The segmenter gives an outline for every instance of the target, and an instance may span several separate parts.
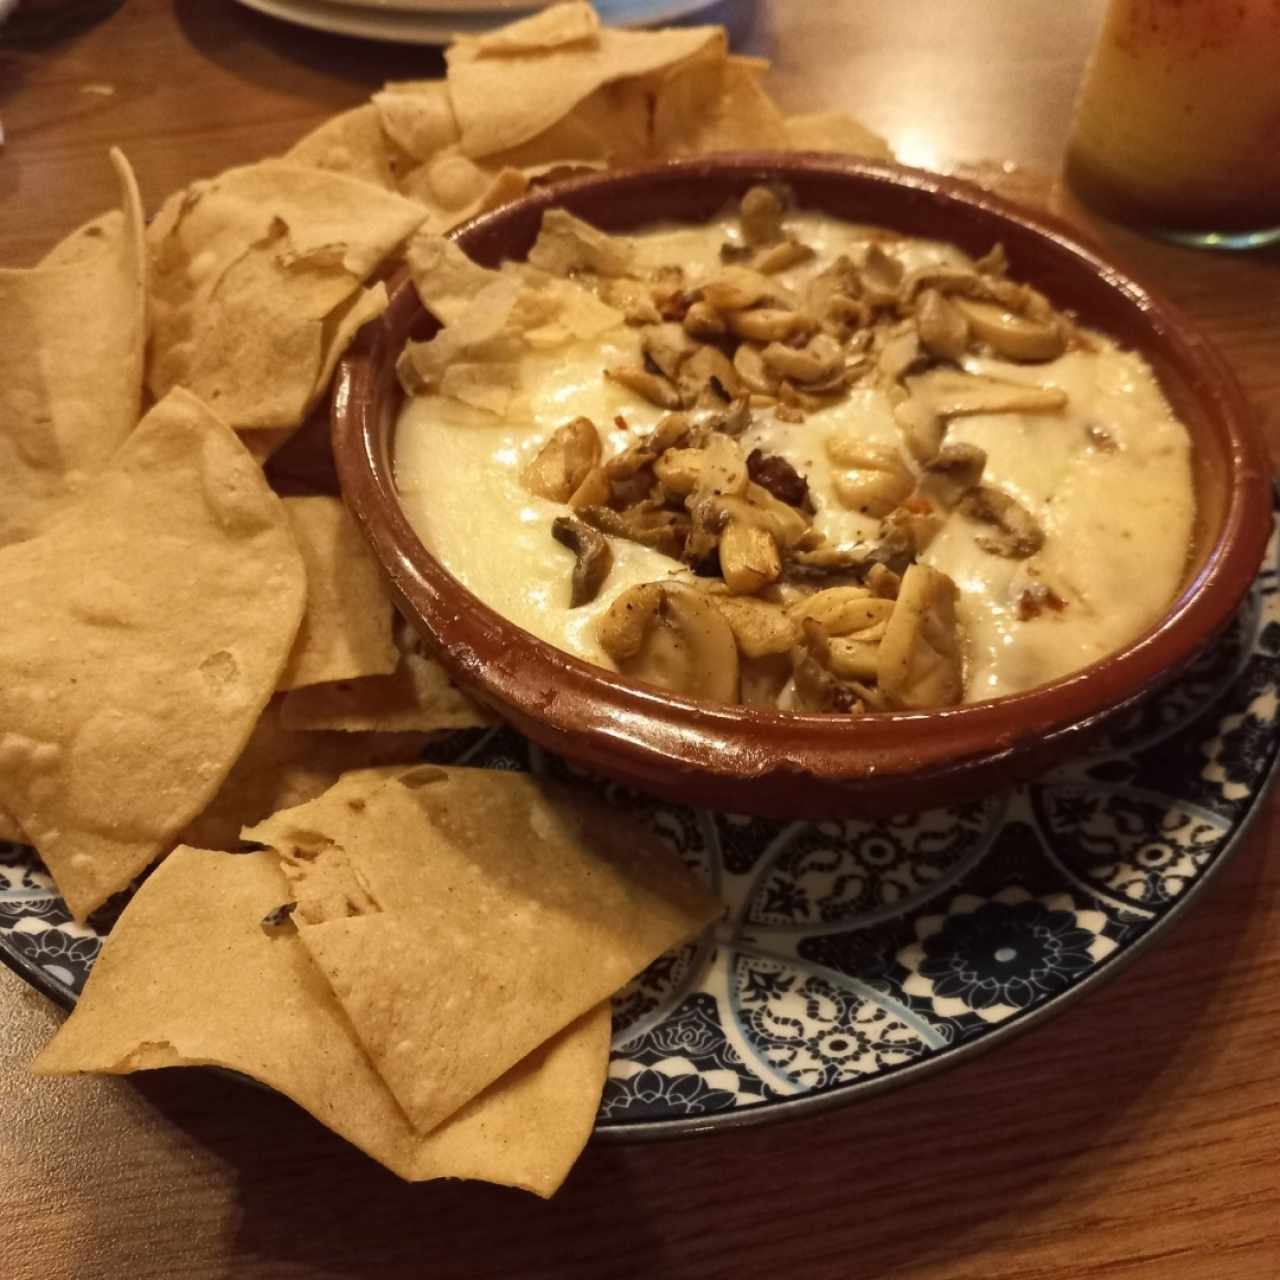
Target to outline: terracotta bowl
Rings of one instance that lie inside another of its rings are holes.
[[[1065,226],[1008,204],[970,185],[909,169],[817,156],[736,155],[587,178],[547,189],[465,224],[452,234],[467,254],[488,266],[527,254],[546,208],[557,204],[607,230],[628,231],[661,219],[705,220],[761,180],[784,180],[802,207],[953,243],[975,256],[1003,241],[1014,277],[1035,284],[1057,304],[1146,357],[1192,436],[1198,515],[1185,586],[1161,623],[1131,646],[1067,678],[1023,694],[937,711],[840,717],[717,705],[674,696],[571,657],[503,619],[460,585],[422,545],[397,502],[390,443],[402,401],[393,366],[407,336],[426,337],[436,328],[403,275],[393,281],[390,310],[366,330],[338,370],[333,401],[333,445],[344,496],[388,575],[399,607],[437,651],[458,682],[540,745],[610,777],[679,801],[775,817],[879,815],[958,802],[1036,775],[1084,745],[1109,718],[1151,694],[1191,662],[1232,619],[1258,569],[1270,529],[1270,473],[1242,394],[1221,357],[1168,305],[1071,237]]]

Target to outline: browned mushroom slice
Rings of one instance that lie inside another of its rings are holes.
[[[774,296],[777,286],[767,277],[746,267],[729,267],[704,283],[700,288],[702,299],[719,313],[730,313],[750,307]]]
[[[639,395],[644,399],[660,408],[677,409],[681,403],[678,391],[665,377],[640,367],[619,366],[605,369],[605,376]]]
[[[962,655],[955,610],[958,591],[952,579],[938,570],[916,563],[907,570],[878,651],[878,687],[892,706],[913,709],[935,708],[956,705],[963,695]]]
[[[747,190],[740,203],[740,221],[745,242],[754,247],[773,244],[781,239],[785,204],[778,192],[767,186],[759,185]]]
[[[601,506],[589,506],[578,509],[579,518],[603,533],[628,540],[653,549],[674,559],[680,559],[684,552],[690,529],[690,520],[686,515],[647,503],[639,503],[620,512]]]
[[[863,288],[863,297],[874,306],[892,306],[898,299],[900,289],[903,283],[905,272],[902,262],[884,251],[880,245],[873,243],[868,250],[861,269],[861,277]]]
[[[935,412],[946,418],[992,413],[1053,412],[1067,405],[1067,394],[1058,388],[1037,386],[945,369],[936,369],[907,382],[913,397],[925,399]]]
[[[844,350],[830,334],[816,334],[803,348],[792,347],[776,341],[768,344],[762,354],[765,367],[777,377],[806,385],[829,381],[844,368]]]
[[[575,555],[575,564],[572,572],[570,608],[577,608],[595,599],[613,564],[612,550],[607,541],[597,530],[572,517],[560,516],[552,522],[552,536]]]
[[[683,319],[683,326],[686,332],[696,338],[709,338],[721,336],[726,332],[726,325],[720,314],[706,301],[697,301],[690,306]]]
[[[737,371],[726,355],[716,347],[701,345],[684,362],[678,376],[677,385],[683,402],[691,407],[703,401],[725,404],[743,395],[746,390]]]
[[[919,493],[946,508],[954,507],[966,494],[980,483],[987,459],[985,451],[973,444],[962,442],[946,443],[939,451],[936,457],[926,464],[919,486]]]
[[[632,274],[634,265],[634,245],[625,238],[610,236],[560,208],[551,208],[544,212],[538,237],[528,256],[528,261],[535,266],[557,275],[566,275],[586,271],[604,277],[618,277]]]
[[[767,528],[749,519],[731,518],[725,524],[720,534],[719,553],[721,575],[725,583],[734,594],[750,595],[777,581],[782,574],[782,561],[777,541]]]
[[[959,293],[969,295],[986,287],[973,268],[945,263],[932,263],[916,268],[906,274],[901,289],[901,297],[904,302],[909,302],[914,298],[918,306],[925,291],[933,290],[948,295]]]
[[[965,298],[955,298],[954,305],[964,316],[975,339],[987,343],[996,354],[1011,360],[1025,362],[1042,362],[1054,359],[1066,351],[1066,330],[1051,313],[1047,318],[1035,318],[1018,314],[999,305]]]
[[[598,431],[590,419],[581,416],[560,427],[551,435],[525,469],[523,479],[526,487],[539,496],[558,502],[568,502],[600,461],[601,447]]]
[[[802,621],[800,642],[792,650],[794,701],[796,710],[829,713],[859,713],[865,708],[857,693],[835,675],[830,668],[830,641],[822,627],[811,619]]]
[[[599,621],[598,637],[602,648],[624,674],[683,695],[724,703],[737,703],[739,688],[738,654],[733,631],[710,598],[687,586],[673,583],[650,583],[631,588],[618,596]]]
[[[797,640],[797,624],[784,608],[773,603],[748,597],[715,595],[710,597],[730,625],[739,650],[744,657],[753,658],[788,653]]]
[[[738,496],[745,492],[748,482],[747,468],[737,444],[730,438],[719,433],[711,433],[702,448],[677,448],[666,450],[654,465],[655,475],[667,491],[678,497],[691,497],[690,507],[709,497]]]
[[[941,417],[928,402],[917,396],[912,397],[894,406],[892,412],[909,452],[918,463],[926,464],[937,455],[941,447],[946,426]]]
[[[951,303],[935,288],[928,288],[920,294],[916,305],[915,320],[920,341],[930,354],[941,359],[958,360],[966,349],[969,339],[969,325],[963,313]]]
[[[748,473],[751,480],[769,492],[780,501],[798,509],[811,509],[808,482],[785,457],[777,454],[767,454],[758,448],[751,451],[746,460]]]
[[[921,359],[921,348],[919,336],[913,328],[905,328],[885,336],[877,357],[877,368],[882,378],[889,383],[899,382]]]
[[[759,250],[752,260],[752,267],[763,274],[771,275],[788,269],[815,256],[815,250],[793,238],[788,236],[779,242]]]
[[[959,506],[960,511],[976,520],[993,527],[993,533],[975,535],[977,545],[992,554],[1009,559],[1024,559],[1034,554],[1044,545],[1044,534],[1034,518],[1018,500],[1003,491],[990,486],[981,486],[968,493]]]
[[[667,322],[645,328],[641,334],[641,346],[644,355],[667,380],[675,381],[679,374],[681,367],[699,348],[680,323]]]

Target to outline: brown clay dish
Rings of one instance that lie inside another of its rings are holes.
[[[1193,439],[1198,518],[1184,587],[1161,624],[1131,646],[1070,677],[1023,694],[936,711],[843,717],[714,705],[677,697],[573,658],[508,622],[464,589],[423,547],[398,504],[389,449],[402,398],[393,366],[407,336],[428,337],[435,327],[404,274],[393,281],[390,310],[366,329],[338,370],[333,401],[333,445],[344,496],[387,573],[400,608],[434,646],[457,680],[538,744],[605,775],[684,802],[776,817],[884,814],[958,802],[1035,775],[1084,745],[1109,717],[1149,695],[1189,664],[1229,622],[1258,570],[1272,523],[1269,470],[1242,394],[1222,358],[1172,308],[1070,236],[1066,226],[1017,208],[965,183],[895,166],[824,157],[745,154],[590,177],[541,191],[460,227],[452,235],[469,255],[488,266],[527,254],[546,208],[557,204],[609,231],[627,231],[664,219],[705,221],[760,181],[783,180],[802,207],[956,244],[975,256],[1003,241],[1014,274],[1147,359]]]

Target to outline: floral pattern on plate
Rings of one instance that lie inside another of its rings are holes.
[[[1275,766],[1280,735],[1280,598],[1274,537],[1263,572],[1234,626],[1171,686],[1115,722],[1094,749],[1034,783],[974,805],[873,822],[782,823],[667,804],[587,774],[529,744],[509,728],[451,733],[431,744],[428,759],[532,772],[594,786],[617,808],[640,818],[710,884],[726,903],[726,917],[706,936],[652,965],[616,997],[612,1058],[597,1125],[603,1136],[683,1134],[852,1100],[902,1074],[945,1062],[1030,1018],[1040,1016],[1153,936],[1236,846]],[[49,996],[69,1004],[82,987],[120,902],[82,926],[73,923],[32,851],[0,843],[0,956]]]

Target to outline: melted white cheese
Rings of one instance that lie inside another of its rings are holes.
[[[983,482],[1006,490],[1026,506],[1046,533],[1045,547],[1029,561],[1001,559],[976,545],[983,528],[962,515],[952,514],[921,559],[952,576],[960,589],[959,618],[965,634],[967,702],[1018,692],[1066,675],[1136,639],[1158,620],[1177,591],[1185,570],[1194,514],[1188,435],[1171,413],[1146,363],[1094,334],[1097,352],[1073,351],[1050,363],[1021,365],[974,357],[965,363],[971,371],[1065,390],[1067,409],[1054,413],[981,415],[952,421],[947,439],[978,444],[988,455]],[[621,326],[604,339],[529,355],[521,369],[525,396],[518,421],[499,422],[440,396],[419,397],[406,404],[395,438],[396,475],[405,509],[423,541],[452,574],[495,610],[532,634],[597,664],[612,666],[594,638],[599,617],[622,590],[688,571],[665,556],[621,539],[611,539],[615,564],[597,600],[574,611],[567,608],[573,556],[550,537],[550,522],[568,508],[532,495],[521,482],[522,471],[554,429],[582,414],[600,427],[607,457],[650,429],[663,412],[601,376],[606,365],[639,363],[639,336]],[[796,425],[757,411],[742,446],[784,455],[808,480],[817,510],[815,525],[833,544],[875,539],[880,522],[843,508],[835,496],[824,441],[836,431],[899,448],[901,442],[888,399],[876,389],[859,389]],[[718,246],[732,233],[727,219],[704,228],[662,229],[636,238],[645,266],[680,262],[692,282],[719,269]],[[778,278],[798,286],[838,254],[866,241],[868,230],[809,215],[796,215],[787,224],[819,256]],[[1018,597],[1034,581],[1050,586],[1066,606],[1020,619]],[[891,247],[910,266],[959,260],[946,246],[916,241]],[[1103,430],[1115,447],[1105,451],[1090,438],[1089,427]],[[629,432],[612,427],[616,415],[624,416]]]

